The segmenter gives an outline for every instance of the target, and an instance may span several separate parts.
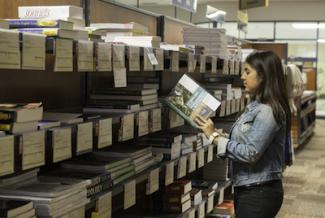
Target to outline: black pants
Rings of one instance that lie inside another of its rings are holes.
[[[234,192],[234,201],[236,218],[274,218],[280,209],[283,201],[283,188],[281,180],[275,180],[263,184],[247,187],[246,186],[242,187],[235,187]]]

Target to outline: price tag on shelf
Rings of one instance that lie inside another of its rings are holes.
[[[217,73],[217,57],[216,56],[212,56],[211,65],[211,73]]]
[[[192,152],[194,153],[190,153],[189,156],[189,163],[188,172],[190,173],[195,171],[196,169],[196,152]]]
[[[207,162],[208,163],[212,161],[213,159],[213,145],[209,145],[208,147]]]
[[[166,186],[174,182],[174,161],[172,161],[168,163],[165,166],[165,186]]]
[[[124,209],[126,209],[134,205],[135,205],[136,201],[136,182],[137,181],[133,180],[124,185]]]
[[[198,218],[204,218],[205,216],[205,202],[203,202],[199,205],[198,210]]]
[[[67,39],[62,39],[58,38],[56,39],[55,48],[55,62],[54,71],[57,72],[72,72],[73,70],[73,40]]]
[[[206,71],[206,56],[204,55],[200,55],[200,73],[205,73]]]
[[[46,57],[45,44],[46,36],[44,35],[28,33],[24,33],[23,35],[23,39],[22,60],[22,69],[35,70],[45,70]]]
[[[114,72],[114,87],[126,87],[127,85],[127,81],[126,68],[115,68],[113,74]]]
[[[155,52],[158,63],[159,64],[155,66],[155,70],[157,71],[161,71],[164,70],[164,50],[162,49],[156,49]]]
[[[179,179],[185,176],[186,176],[187,159],[187,156],[184,156],[180,157],[178,164],[177,175],[177,179]]]
[[[120,141],[125,141],[134,138],[134,114],[127,114],[121,118],[121,122],[120,135],[121,136]]]
[[[140,113],[139,111],[138,118],[138,136],[142,136],[148,134],[149,132],[149,124],[148,120],[149,112],[147,111],[141,111]]]
[[[3,69],[19,69],[21,68],[21,64],[20,60],[21,56],[20,50],[19,39],[19,33],[18,31],[14,31],[2,29],[0,31],[0,37],[1,41],[0,46],[0,60],[1,60],[0,64],[0,68]]]
[[[129,47],[129,71],[140,71],[140,47],[130,46]]]
[[[157,168],[155,169],[150,171],[149,175],[148,176],[148,181],[147,185],[146,194],[149,195],[159,190],[159,168]]]
[[[103,119],[99,120],[99,124],[98,141],[98,149],[106,147],[110,145],[112,145],[112,119],[110,118],[106,118],[108,119]]]
[[[125,46],[123,45],[113,45],[113,69],[121,69],[125,68]]]
[[[188,66],[188,72],[191,73],[195,71],[196,65],[197,62],[195,57],[193,53],[188,53],[188,64],[187,62]]]
[[[158,109],[154,109],[150,112],[151,114],[151,122],[150,120],[151,126],[151,132],[153,132],[160,131],[161,129],[161,108],[156,108]]]
[[[77,57],[78,55],[77,61],[78,59],[78,70],[79,72],[94,71],[94,43],[91,41],[87,41],[79,40],[78,43],[78,47],[77,51],[78,53]]]
[[[101,71],[99,72],[106,71],[111,71],[112,69],[112,49],[111,44],[107,43],[99,42],[97,44],[97,71]]]
[[[175,51],[172,51],[171,54],[171,63],[172,69],[171,67],[172,72],[179,72],[179,52]]]
[[[200,168],[204,166],[204,149],[199,149],[197,152],[197,159],[198,159],[197,163],[198,167],[196,168]]]

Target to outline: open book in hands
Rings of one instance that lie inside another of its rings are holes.
[[[221,102],[213,96],[196,82],[191,78],[188,75],[184,74],[175,86],[169,96],[165,99],[165,103],[194,127],[198,129],[198,127],[195,121],[196,117],[199,116],[205,119],[209,118],[217,109],[220,106]]]

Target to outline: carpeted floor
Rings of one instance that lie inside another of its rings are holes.
[[[276,218],[325,218],[325,120],[316,120],[316,127],[314,133],[309,142],[297,150],[296,152],[294,165],[286,169],[284,176],[284,187],[285,193],[284,202],[280,211]]]

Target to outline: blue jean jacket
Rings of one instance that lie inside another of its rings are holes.
[[[282,125],[278,125],[274,117],[270,106],[254,101],[247,105],[247,107],[245,111],[234,124],[230,133],[230,140],[222,136],[218,141],[218,156],[223,157],[228,157],[231,161],[231,168],[230,170],[234,186],[240,186],[269,181],[282,178],[282,167],[284,163],[284,148],[286,136],[284,121]]]

